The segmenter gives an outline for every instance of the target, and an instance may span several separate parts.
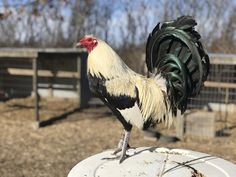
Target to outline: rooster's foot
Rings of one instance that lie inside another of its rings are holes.
[[[112,154],[112,155],[116,155],[120,152],[122,151],[122,147],[123,143],[119,148],[119,146],[116,148]],[[127,150],[130,148],[129,143],[127,146]]]
[[[118,147],[113,153],[113,155],[115,155],[119,152],[120,152],[122,153],[118,156],[109,158],[102,158],[105,160],[112,160],[120,158],[118,159],[120,159],[120,163],[121,163],[128,157],[129,157],[126,153],[127,149],[130,148],[129,143],[128,145],[130,135],[130,131],[127,131],[125,130],[121,140],[120,141],[118,145]]]
[[[118,155],[114,157],[107,157],[101,159],[103,160],[118,160],[119,158],[119,163],[121,163],[126,159],[130,157],[130,155],[124,154],[126,155],[121,156],[123,155]]]

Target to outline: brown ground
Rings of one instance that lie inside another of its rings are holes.
[[[30,99],[16,99],[4,103],[0,103],[0,177],[65,177],[73,166],[84,158],[107,149],[115,147],[120,137],[122,130],[121,126],[118,121],[113,117],[105,107],[95,108],[91,108],[71,114],[65,115],[65,119],[55,122],[51,125],[38,129],[33,128],[33,101]],[[130,144],[133,146],[163,146],[168,147],[189,149],[207,153],[219,156],[232,162],[236,163],[236,128],[232,128],[229,132],[231,135],[227,137],[219,137],[208,140],[199,140],[187,138],[182,142],[173,143],[169,143],[154,141],[144,137],[144,133],[136,129],[133,129]],[[42,110],[41,115],[45,121],[51,117],[58,116],[64,113],[75,108],[76,102],[65,100],[55,100],[49,101],[43,100],[41,106]],[[170,134],[173,130],[161,130]]]

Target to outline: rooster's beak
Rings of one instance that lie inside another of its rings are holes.
[[[83,47],[82,46],[81,42],[79,42],[74,46],[77,48]]]

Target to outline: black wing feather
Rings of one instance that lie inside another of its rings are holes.
[[[122,94],[118,95],[114,95],[108,92],[105,86],[105,82],[109,80],[110,79],[106,79],[101,75],[98,77],[89,75],[89,81],[90,89],[95,95],[96,96],[100,98],[102,97],[106,99],[104,100],[109,104],[115,108],[120,110],[130,108],[134,106],[136,101],[137,101],[137,96],[135,97],[131,97],[130,95]]]

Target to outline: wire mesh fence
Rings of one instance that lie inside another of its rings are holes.
[[[236,55],[212,54],[210,56],[211,65],[208,79],[205,83],[200,95],[189,100],[188,109],[202,109],[217,112],[219,116],[216,119],[223,121],[225,125],[228,121],[228,117],[232,116],[236,111]],[[81,64],[76,59],[75,55],[71,54],[76,60],[66,58],[62,53],[53,52],[55,53],[48,52],[50,53],[49,57],[38,62],[38,80],[37,87],[38,85],[40,95],[46,94],[48,98],[59,95],[60,96],[68,91],[72,91],[77,96],[83,96],[88,94],[89,90],[86,84],[82,84],[82,88],[85,85],[83,89],[78,86],[86,79],[86,68],[82,62],[82,71],[78,73],[78,64]],[[33,79],[32,60],[25,57],[21,58],[13,57],[1,57],[0,64],[0,99],[7,97],[11,98],[31,96],[34,94],[33,89]],[[86,102],[88,98],[87,96],[85,98],[79,99]],[[236,124],[236,120],[233,115],[233,120]],[[83,94],[81,94],[81,89],[83,90]],[[52,54],[57,54],[54,56],[50,55]],[[86,60],[80,60],[83,62]]]
[[[200,95],[196,97],[189,100],[189,109],[204,109],[209,111],[213,111],[217,113],[216,120],[218,121],[222,121],[226,128],[229,122],[236,124],[236,119],[234,115],[236,111],[236,55],[226,54],[211,54],[210,57],[211,64],[208,79],[205,83]]]

